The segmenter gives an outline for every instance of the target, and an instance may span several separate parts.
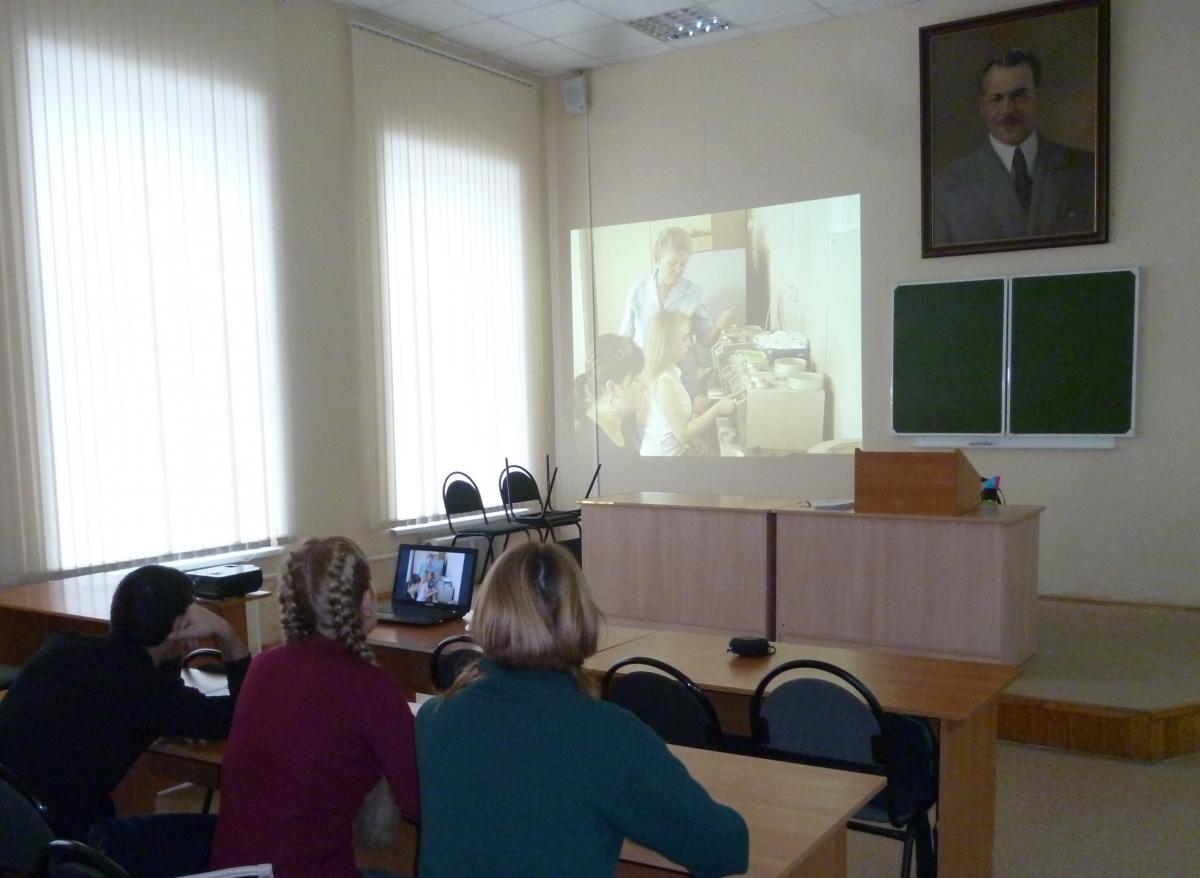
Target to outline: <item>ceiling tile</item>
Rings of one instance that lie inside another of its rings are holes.
[[[745,26],[801,14],[810,14],[820,9],[812,0],[712,0],[702,3],[706,8],[737,26]]]
[[[458,28],[440,32],[442,38],[485,52],[492,52],[524,45],[538,41],[539,37],[526,31],[521,30],[498,19],[489,19]]]
[[[617,21],[625,22],[687,7],[696,4],[683,0],[577,0],[581,3]]]
[[[545,6],[554,0],[457,0],[463,5],[488,15],[498,17],[539,6]]]
[[[565,35],[557,38],[557,42],[586,54],[596,57],[610,56],[632,51],[644,47],[655,45],[658,41],[624,24],[614,24],[609,25],[581,32]]]
[[[506,16],[504,20],[516,26],[548,38],[554,38],[566,34],[590,29],[613,23],[612,20],[572,0],[560,0],[546,6]]]
[[[594,59],[579,52],[550,41],[541,41],[524,46],[498,51],[498,56],[544,75],[551,76],[584,68],[594,67],[598,62]]]
[[[833,19],[833,13],[821,9],[817,9],[810,13],[788,16],[757,24],[749,24],[746,29],[757,33],[782,30],[791,27]]]
[[[430,32],[438,32],[484,20],[486,16],[477,11],[461,5],[453,0],[407,0],[405,2],[381,8],[380,13],[408,25]]]

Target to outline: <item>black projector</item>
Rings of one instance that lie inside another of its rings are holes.
[[[241,597],[262,587],[263,577],[261,569],[253,565],[227,564],[187,572],[193,584],[194,594],[197,598],[219,599]]]

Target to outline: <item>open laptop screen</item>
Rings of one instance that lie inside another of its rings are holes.
[[[392,596],[393,604],[414,604],[462,608],[464,612],[470,608],[477,555],[475,548],[404,544],[400,545]]]

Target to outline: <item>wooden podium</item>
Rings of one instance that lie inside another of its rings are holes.
[[[944,516],[949,517],[968,513],[980,507],[981,487],[979,475],[960,450],[949,452],[875,452],[855,451],[855,511],[861,513]]]

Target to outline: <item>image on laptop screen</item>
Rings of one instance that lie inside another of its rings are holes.
[[[407,544],[401,546],[398,555],[392,601],[395,605],[416,604],[431,606],[442,606],[448,609],[459,608],[464,614],[470,607],[477,552],[474,548]]]

